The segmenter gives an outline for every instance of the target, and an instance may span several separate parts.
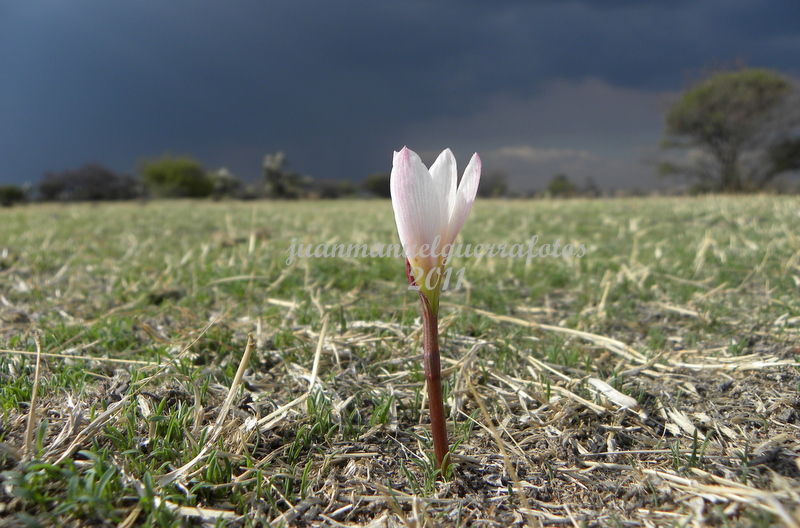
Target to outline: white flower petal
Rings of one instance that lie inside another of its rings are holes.
[[[451,150],[448,148],[441,153],[430,168],[430,173],[436,186],[438,194],[442,219],[442,225],[446,226],[455,204],[455,199],[457,180],[457,166],[455,158]],[[446,233],[441,235],[445,237]]]
[[[470,211],[475,199],[480,181],[481,165],[480,157],[475,153],[466,168],[456,194],[454,207],[448,222],[448,239],[442,244],[452,243],[461,229]]]
[[[400,240],[404,247],[411,251],[419,252],[419,247],[423,244],[430,244],[435,236],[441,232],[442,221],[438,192],[432,177],[416,153],[404,147],[401,151],[395,153],[390,182],[391,198]]]

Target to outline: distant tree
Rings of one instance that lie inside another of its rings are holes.
[[[563,174],[556,174],[550,181],[547,187],[547,190],[550,195],[556,197],[565,197],[574,196],[577,192],[577,186],[571,181],[567,175]]]
[[[147,188],[151,196],[162,198],[197,198],[210,196],[214,190],[214,184],[209,176],[197,161],[188,156],[175,158],[165,156],[161,158],[143,162],[140,169],[143,183]]]
[[[316,180],[312,183],[308,195],[324,199],[336,199],[356,196],[356,187],[348,180],[321,179],[323,180]]]
[[[267,154],[264,158],[262,165],[262,174],[264,178],[265,191],[268,196],[273,198],[290,199],[294,199],[302,197],[307,191],[312,181],[311,178],[287,170],[288,160],[283,152],[279,152],[272,154]]]
[[[262,164],[262,174],[264,178],[266,189],[268,194],[284,194],[283,183],[285,170],[288,163],[284,152],[280,151],[275,153],[265,155]]]
[[[27,194],[24,188],[14,185],[4,185],[0,187],[0,206],[8,207],[17,203],[21,203],[27,201]]]
[[[67,187],[67,181],[68,179],[64,173],[49,172],[44,174],[41,180],[37,186],[39,197],[44,201],[48,201],[65,200],[65,190]]]
[[[338,181],[338,188],[341,198],[351,198],[357,196],[358,190],[356,186],[349,180],[344,180]]]
[[[481,179],[478,190],[478,195],[481,197],[499,197],[506,196],[508,192],[508,188],[507,184],[508,174],[501,171],[493,171]]]
[[[597,197],[601,195],[601,191],[592,177],[587,177],[581,190],[581,194],[588,197]]]
[[[97,163],[89,163],[78,169],[58,172],[49,172],[44,175],[37,187],[40,198],[46,201],[91,201],[124,200],[135,199],[141,194],[139,183],[136,179],[128,175],[120,175],[109,169]]]
[[[209,174],[208,176],[211,181],[213,189],[213,196],[217,199],[224,197],[230,197],[237,196],[242,188],[242,184],[241,180],[231,173],[228,169],[223,167],[216,171]]]
[[[800,94],[797,83],[777,73],[761,69],[746,69],[714,74],[685,91],[666,115],[665,146],[672,148],[694,149],[691,164],[663,163],[660,168],[661,175],[683,175],[695,181],[700,190],[735,192],[761,189],[779,174],[797,168],[800,157],[796,135],[800,120]]]
[[[379,173],[375,173],[368,176],[364,179],[361,185],[364,190],[374,196],[380,198],[391,198],[390,185],[390,174],[379,172]]]
[[[235,195],[237,199],[244,200],[254,200],[263,197],[263,185],[254,183],[250,183],[252,184],[243,185]]]

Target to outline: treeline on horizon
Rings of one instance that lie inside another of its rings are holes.
[[[711,72],[682,93],[666,114],[663,146],[664,156],[657,166],[660,176],[685,179],[686,185],[681,191],[688,193],[800,192],[800,185],[780,177],[800,171],[800,81],[770,70],[739,67],[733,70]],[[259,182],[246,184],[226,169],[208,172],[192,157],[165,157],[141,162],[137,176],[119,174],[95,162],[76,169],[46,173],[35,187],[0,186],[0,206],[29,201],[98,201],[170,198],[303,199],[328,199],[358,197],[390,197],[389,174],[371,174],[358,184],[345,180],[315,179],[289,170],[286,156],[279,152],[264,157]],[[581,189],[564,174],[553,176],[544,192],[523,195],[512,193],[503,172],[491,172],[482,177],[478,193],[485,197],[537,196],[556,197],[604,195],[590,179]],[[680,151],[680,156],[668,156],[668,151]]]
[[[198,161],[189,156],[165,156],[140,163],[137,175],[120,174],[96,162],[88,163],[79,168],[46,172],[35,186],[0,185],[0,207],[29,202],[85,202],[193,198],[254,200],[259,199],[273,199],[294,200],[299,199],[390,198],[390,174],[376,173],[368,176],[358,183],[347,180],[318,179],[289,170],[286,156],[281,152],[266,155],[261,168],[261,179],[246,183],[225,168],[209,171]],[[483,179],[481,194],[485,196],[509,196],[504,174],[494,173]]]
[[[286,160],[281,152],[265,156],[261,179],[246,184],[224,167],[215,171],[206,171],[199,162],[188,156],[173,157],[167,156],[143,163],[137,176],[118,173],[96,162],[88,163],[79,168],[45,173],[36,186],[0,185],[0,206],[37,202],[144,201],[154,199],[215,199],[254,200],[265,199],[292,200],[364,198],[390,199],[390,175],[386,173],[373,173],[357,183],[347,180],[317,179],[286,170],[285,165],[269,162],[276,159]],[[521,193],[508,189],[507,174],[500,170],[482,175],[478,195],[484,198],[547,198],[643,196],[650,194],[679,194],[692,195],[707,191],[694,186],[675,187],[671,190],[613,189],[601,190],[590,177],[581,186],[562,173],[553,176],[544,190]],[[781,193],[800,193],[800,184],[793,185],[773,185],[760,190]]]
[[[31,202],[64,202],[141,201],[156,199],[215,199],[255,200],[262,199],[294,200],[356,198],[390,199],[390,175],[386,173],[373,173],[357,183],[347,180],[317,179],[288,170],[285,155],[279,152],[265,156],[262,168],[262,177],[256,182],[245,183],[224,167],[215,171],[206,171],[201,163],[189,156],[166,156],[141,163],[138,175],[120,174],[96,162],[88,163],[79,168],[45,173],[35,186],[0,185],[0,207]],[[591,178],[579,186],[564,173],[555,175],[543,191],[513,192],[508,186],[506,172],[492,171],[481,178],[478,195],[484,198],[550,198],[620,196],[641,196],[649,193],[638,189],[602,191]]]
[[[357,184],[347,180],[317,179],[288,170],[286,156],[281,152],[265,156],[259,181],[246,183],[224,168],[213,171],[206,171],[201,163],[189,156],[166,156],[140,163],[138,175],[120,174],[98,163],[89,163],[79,168],[45,173],[36,186],[0,185],[0,205],[5,206],[28,202],[83,202],[189,198],[202,199],[236,199],[241,200],[272,199],[295,200],[301,199],[390,198],[390,175],[386,173],[373,173]],[[565,173],[554,176],[544,192],[517,193],[509,190],[506,173],[495,171],[483,176],[478,192],[481,197],[527,198],[546,196],[554,197],[599,196],[604,195],[591,179],[582,186],[575,185]],[[634,190],[631,194],[644,194]]]
[[[12,185],[0,186],[0,204],[26,201],[47,202],[108,201],[187,198],[238,199],[295,199],[315,197],[335,198],[358,195],[363,190],[378,195],[382,193],[379,185],[380,175],[369,176],[359,187],[348,181],[318,180],[286,170],[285,155],[279,153],[265,156],[261,179],[256,182],[245,183],[226,168],[210,171],[205,169],[201,163],[188,155],[178,156],[165,155],[160,158],[141,162],[135,175],[118,173],[96,162],[88,163],[79,168],[45,173],[36,185],[16,186]]]

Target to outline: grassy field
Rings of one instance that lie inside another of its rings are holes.
[[[0,525],[19,526],[523,526],[800,526],[800,202],[797,197],[758,196],[554,201],[478,201],[459,238],[465,244],[543,244],[585,245],[583,257],[507,258],[485,256],[453,259],[463,284],[444,293],[440,321],[445,387],[454,466],[445,479],[432,470],[420,344],[418,295],[407,289],[403,260],[389,257],[299,258],[287,266],[290,244],[395,244],[397,237],[390,202],[377,201],[43,205],[0,210]]]

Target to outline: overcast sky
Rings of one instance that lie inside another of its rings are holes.
[[[655,186],[655,169],[648,163],[661,138],[664,110],[670,99],[707,68],[743,60],[749,66],[770,68],[800,77],[800,7],[796,0],[630,1],[621,0],[567,1],[236,0],[231,2],[187,0],[86,1],[0,0],[0,183],[36,183],[44,172],[76,168],[93,160],[120,172],[134,173],[139,160],[167,153],[193,155],[210,170],[225,166],[245,180],[257,179],[264,153],[284,150],[294,170],[319,178],[349,178],[357,182],[370,173],[391,170],[392,151],[406,145],[429,162],[445,147],[452,147],[462,168],[475,150],[484,158],[484,172],[506,171],[517,189],[541,189],[556,172],[564,172],[580,185],[589,176],[601,187]]]

